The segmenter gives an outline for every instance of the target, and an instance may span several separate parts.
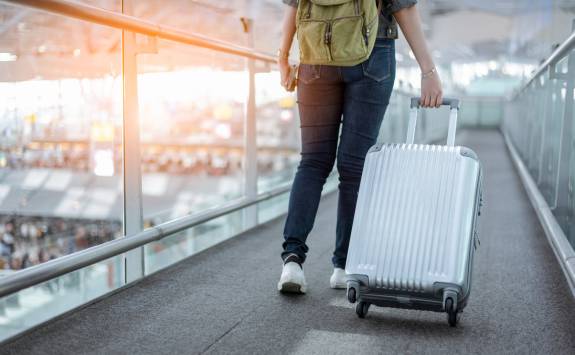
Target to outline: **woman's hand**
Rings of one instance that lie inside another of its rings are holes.
[[[440,107],[442,102],[443,96],[442,87],[440,79],[438,74],[435,70],[431,75],[422,77],[421,82],[421,94],[420,105],[423,107]]]
[[[421,26],[420,16],[416,6],[412,6],[399,10],[393,14],[401,28],[416,58],[423,73],[421,84],[421,94],[420,105],[424,107],[440,107],[442,100],[442,88],[440,79],[437,72],[431,69],[435,67],[433,60],[427,46]]]
[[[289,79],[290,69],[290,65],[287,59],[280,58],[278,61],[278,65],[280,73],[281,79],[281,84],[287,91],[287,87]]]

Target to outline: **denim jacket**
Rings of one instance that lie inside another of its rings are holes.
[[[378,38],[398,39],[398,31],[397,24],[392,14],[397,11],[404,8],[414,6],[417,2],[417,0],[382,0],[382,10],[379,16],[378,32],[377,37]],[[298,0],[281,0],[286,4],[297,8]]]

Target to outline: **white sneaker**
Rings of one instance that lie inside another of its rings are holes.
[[[334,268],[333,274],[331,275],[330,280],[330,284],[331,288],[336,289],[346,289],[347,285],[347,276],[345,270],[341,268]]]
[[[298,263],[294,262],[288,262],[284,264],[280,280],[278,283],[278,291],[285,293],[306,293],[307,286],[304,274],[303,269]]]

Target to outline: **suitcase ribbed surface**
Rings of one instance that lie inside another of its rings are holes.
[[[357,204],[346,268],[348,273],[368,275],[370,287],[419,292],[430,292],[435,281],[461,284],[466,282],[469,253],[472,243],[476,195],[480,169],[478,161],[460,154],[462,148],[436,145],[393,144],[383,146],[381,150],[367,153]]]

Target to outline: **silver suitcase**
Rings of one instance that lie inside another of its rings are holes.
[[[367,154],[362,175],[345,270],[348,274],[347,297],[351,303],[357,302],[356,311],[360,318],[365,317],[370,305],[446,312],[449,325],[455,326],[460,313],[466,305],[470,291],[473,256],[479,241],[476,228],[480,212],[482,183],[480,163],[476,154],[469,148],[454,145],[459,103],[457,99],[444,99],[443,104],[451,106],[447,145],[435,145],[413,144],[420,98],[412,98],[406,144],[378,144],[372,147]]]

